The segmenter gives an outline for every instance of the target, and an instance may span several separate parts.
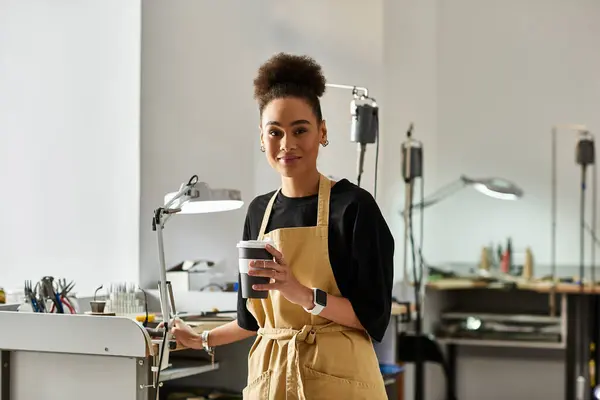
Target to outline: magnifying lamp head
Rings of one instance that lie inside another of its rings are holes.
[[[179,213],[188,214],[209,213],[227,211],[238,209],[242,207],[241,191],[233,189],[212,189],[206,183],[200,182],[192,184],[179,199],[176,200],[170,208],[173,209],[180,209]],[[164,196],[165,204],[170,202],[179,192],[173,192]],[[185,185],[181,185],[183,190]]]
[[[479,191],[479,192],[491,197],[503,200],[517,200],[523,196],[523,190],[511,181],[501,178],[486,178],[474,179],[463,176],[461,178],[464,183],[473,186],[475,190]]]

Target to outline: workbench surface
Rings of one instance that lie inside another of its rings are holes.
[[[453,278],[451,279],[443,279],[426,283],[426,288],[434,290],[449,290],[472,289],[497,289],[506,288],[507,285],[514,284],[514,289],[521,290],[533,291],[541,293],[550,293],[552,292],[560,294],[575,294],[581,291],[586,294],[600,293],[600,285],[583,285],[582,289],[577,283],[555,283],[548,281],[533,281],[497,282],[490,282],[467,279]]]

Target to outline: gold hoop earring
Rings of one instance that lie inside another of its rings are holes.
[[[322,142],[322,146],[324,147],[328,146],[329,142],[327,139],[323,144]]]
[[[260,151],[264,153],[265,152],[265,148],[262,144],[260,147]]]

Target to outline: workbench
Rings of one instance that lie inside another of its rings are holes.
[[[564,379],[565,385],[564,400],[571,400],[575,399],[576,378],[578,373],[577,369],[577,353],[584,353],[583,357],[589,356],[595,360],[595,365],[591,374],[586,374],[586,382],[589,390],[585,397],[590,399],[593,388],[589,386],[595,382],[589,380],[600,375],[600,357],[598,346],[592,346],[591,350],[587,344],[594,343],[599,343],[600,335],[598,318],[600,285],[585,285],[581,287],[577,284],[563,283],[554,283],[546,281],[528,281],[518,280],[508,283],[489,282],[465,279],[444,279],[436,281],[429,282],[426,287],[428,291],[444,291],[450,293],[454,291],[472,291],[480,297],[495,291],[514,293],[532,293],[543,296],[547,296],[549,315],[561,317],[561,341],[557,343],[506,341],[502,340],[476,340],[456,338],[445,339],[441,338],[437,340],[442,344],[446,344],[450,366],[453,372],[452,381],[456,386],[456,355],[457,347],[464,346],[509,347],[534,348],[564,351],[565,373]],[[582,343],[577,343],[576,338],[577,327],[582,325],[586,336],[584,340],[585,348]],[[577,318],[577,309],[580,305],[583,310],[582,318]]]
[[[109,392],[111,400],[155,400],[154,375],[150,368],[158,363],[161,340],[152,340],[141,324],[130,318],[113,316],[77,315],[0,311],[0,326],[5,328],[0,336],[1,373],[0,378],[0,400],[29,400],[34,399],[55,400],[105,400]],[[180,360],[176,356],[181,347],[170,351],[169,367],[162,370],[159,377],[160,383],[217,370],[220,364],[201,360]],[[231,318],[215,318],[191,323],[199,331],[216,327],[228,322]]]
[[[33,399],[56,400],[77,400],[83,398],[90,400],[103,400],[108,397],[118,400],[149,400],[154,398],[155,391],[150,386],[153,377],[150,368],[155,354],[150,337],[145,330],[136,322],[128,318],[1,311],[0,316],[0,326],[4,327],[0,339],[2,361],[0,400],[29,400]]]
[[[153,387],[153,374],[150,369],[158,360],[160,340],[151,338],[140,323],[127,317],[30,313],[22,313],[11,311],[0,311],[0,326],[7,327],[0,336],[1,373],[0,378],[0,400],[29,400],[33,399],[56,400],[105,400],[109,392],[111,400],[155,400],[156,392]],[[191,377],[201,386],[205,373],[219,370],[222,362],[227,365],[227,372],[219,375],[207,374],[207,383],[210,387],[214,381],[237,379],[241,381],[232,385],[244,385],[247,373],[232,377],[232,369],[247,369],[247,349],[242,344],[238,347],[232,345],[217,349],[217,360],[213,366],[203,351],[190,352],[180,347],[170,351],[169,367],[160,371],[160,381],[168,383],[184,381]],[[194,312],[204,312],[216,308],[231,309],[236,303],[237,293],[176,293],[179,309]],[[197,320],[187,321],[197,332],[213,329],[235,319],[235,313],[226,316],[203,317]],[[395,333],[397,329],[396,318],[407,314],[406,306],[395,304],[392,308],[392,322],[385,339],[389,347],[389,354],[395,354]],[[151,311],[156,298],[151,293],[149,297]]]

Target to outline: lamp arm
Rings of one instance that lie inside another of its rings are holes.
[[[178,208],[171,208],[173,204],[185,195],[193,187],[197,184],[198,180],[197,175],[194,175],[185,186],[184,184],[181,189],[177,192],[175,196],[168,201],[165,205],[155,210],[153,218],[152,226],[154,231],[156,231],[158,226],[163,227],[172,214],[176,214],[182,210]]]
[[[441,201],[462,189],[467,185],[467,181],[462,177],[461,178],[448,184],[437,190],[433,193],[428,196],[420,203],[413,205],[412,209],[426,208],[436,204]],[[404,211],[400,211],[399,214],[404,217]]]
[[[369,98],[368,93],[368,89],[364,87],[354,86],[355,85],[335,84],[327,83],[326,86],[329,87],[343,89],[352,90],[354,96],[357,97]],[[360,96],[358,95],[358,91],[362,91],[364,95]]]
[[[191,187],[192,186],[188,184],[188,185],[183,186],[181,190],[171,199],[165,204],[162,208],[168,211],[173,211],[177,212],[180,210],[178,209],[174,209],[172,210],[171,207],[173,204],[187,193]]]

